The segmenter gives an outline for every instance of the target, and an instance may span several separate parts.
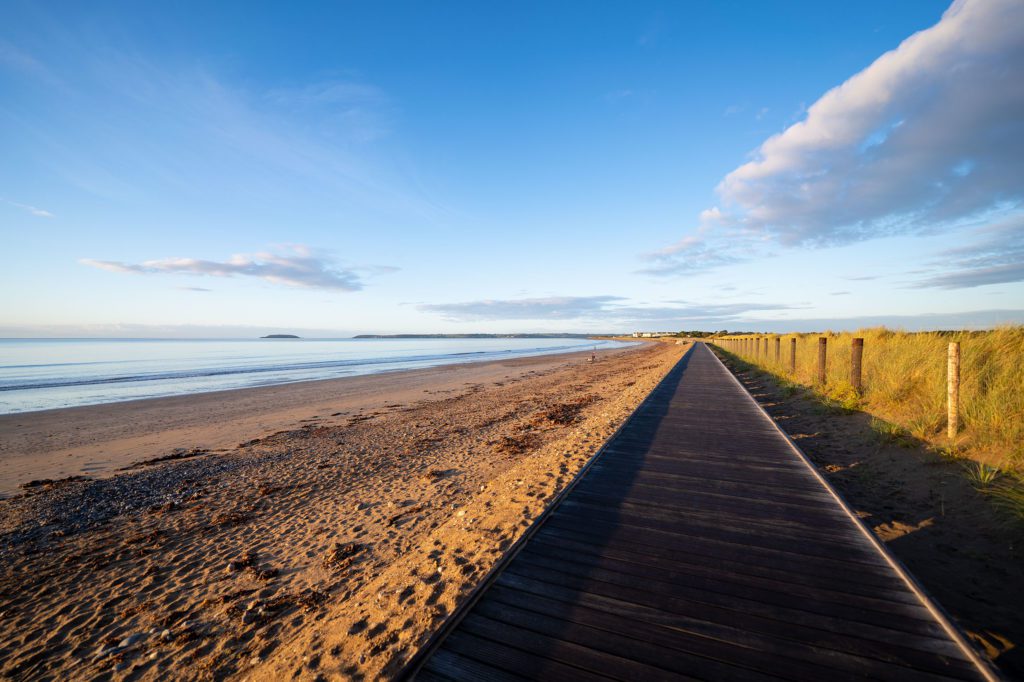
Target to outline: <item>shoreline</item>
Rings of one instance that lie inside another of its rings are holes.
[[[325,353],[322,348],[305,354],[276,356],[256,353],[252,361],[239,364],[213,362],[201,352],[188,359],[188,364],[181,367],[172,350],[167,357],[139,357],[130,361],[131,369],[120,368],[118,361],[96,358],[111,350],[103,345],[123,343],[135,344],[146,340],[130,339],[30,339],[25,341],[55,342],[58,346],[78,341],[100,343],[99,356],[80,357],[75,346],[61,349],[66,355],[35,357],[28,363],[18,362],[19,353],[24,361],[25,348],[16,349],[9,358],[5,353],[4,341],[22,341],[0,339],[0,361],[10,361],[15,375],[33,367],[42,368],[42,374],[18,379],[0,378],[0,415],[33,414],[57,409],[255,388],[338,378],[364,376],[474,362],[497,361],[539,356],[568,354],[593,350],[615,350],[628,343],[619,339],[581,339],[567,345],[519,347],[425,347],[399,349],[400,355],[389,355],[387,339],[339,339],[352,342],[382,341],[385,347],[364,348],[361,355],[347,355],[343,346],[341,355]],[[67,376],[52,376],[47,372],[63,365],[104,367],[98,374],[73,370]],[[204,339],[169,340],[152,339],[155,343],[223,345],[216,340]],[[315,346],[329,340],[307,340]],[[449,340],[438,338],[423,338],[427,342]],[[228,344],[245,343],[245,340],[227,340]],[[406,343],[417,339],[389,339]],[[477,341],[493,341],[497,339],[471,339]],[[539,341],[560,341],[556,339],[535,339]],[[55,362],[59,357],[69,362]]]
[[[219,679],[378,679],[391,677],[669,371],[688,348],[684,345],[656,343],[603,353],[594,364],[581,357],[530,358],[436,371],[431,384],[412,382],[411,400],[398,403],[385,391],[383,407],[352,411],[340,425],[306,420],[228,450],[140,467],[123,475],[43,486],[0,503],[0,609],[14,638],[0,650],[0,678],[25,679],[40,675],[111,680]]]
[[[438,365],[426,368],[393,370],[372,374],[150,398],[0,415],[0,500],[20,493],[22,484],[38,480],[58,480],[73,476],[102,477],[113,475],[139,461],[170,455],[176,450],[228,451],[241,443],[279,431],[310,424],[333,426],[346,423],[355,412],[384,409],[389,404],[418,402],[425,398],[451,395],[472,385],[519,378],[527,373],[545,371],[568,364],[586,362],[592,350]],[[599,358],[641,349],[642,345],[596,351]]]

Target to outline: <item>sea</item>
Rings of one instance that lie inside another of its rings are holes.
[[[579,338],[412,338],[358,339],[0,339],[0,414],[7,414],[169,396],[416,369],[442,365],[620,347],[628,344],[614,341]]]

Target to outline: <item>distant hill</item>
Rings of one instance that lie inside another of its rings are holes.
[[[259,338],[268,339],[298,339],[302,337],[296,335],[288,334],[270,334]]]
[[[526,333],[504,334],[491,334],[480,333],[476,334],[403,334],[383,335],[367,334],[357,335],[351,338],[360,339],[419,339],[426,338],[449,339],[480,338],[484,339],[507,338],[589,338],[593,335],[583,334],[559,333]]]

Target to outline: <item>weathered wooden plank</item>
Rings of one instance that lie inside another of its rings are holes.
[[[808,538],[817,533],[823,537],[838,538],[859,536],[859,530],[850,526],[848,519],[832,514],[820,505],[793,505],[782,502],[772,505],[742,496],[733,497],[735,504],[729,504],[729,497],[721,494],[706,494],[687,489],[673,493],[663,488],[627,484],[607,485],[600,481],[589,481],[574,491],[574,499],[592,501],[597,504],[612,505],[612,509],[631,509],[639,513],[648,508],[668,514],[690,518],[729,515],[746,524],[796,528]]]
[[[857,574],[837,580],[835,571],[826,567],[818,573],[805,570],[807,563],[796,564],[790,559],[779,563],[760,558],[750,562],[750,557],[737,554],[730,556],[716,555],[712,552],[697,552],[692,545],[685,550],[678,550],[659,545],[644,545],[626,538],[608,544],[582,541],[580,536],[547,528],[536,534],[532,542],[565,552],[606,557],[653,568],[667,569],[680,566],[716,574],[720,565],[728,565],[733,575],[751,579],[771,581],[779,585],[779,589],[785,591],[792,585],[804,585],[837,593],[864,596],[882,600],[887,603],[893,601],[918,605],[919,601],[915,596],[899,588],[897,581],[890,581],[890,586],[856,580]]]
[[[522,682],[525,678],[494,667],[482,662],[457,654],[453,647],[448,647],[435,653],[417,676],[417,680],[452,680],[458,682],[484,682],[492,680],[496,682]]]
[[[835,580],[826,587],[817,586],[802,579],[801,574],[791,574],[784,580],[749,575],[736,566],[708,564],[676,559],[668,561],[636,554],[620,559],[612,547],[591,548],[593,553],[537,540],[524,549],[523,555],[535,554],[542,558],[550,558],[578,564],[577,570],[584,571],[590,567],[603,568],[644,578],[648,577],[671,582],[685,582],[690,585],[715,584],[718,590],[752,590],[751,594],[783,595],[800,600],[804,603],[841,604],[886,615],[893,611],[893,599],[875,594],[867,595],[852,594],[834,589]],[[933,623],[932,615],[917,601],[901,599],[908,614],[913,613],[915,618]]]
[[[500,679],[512,680],[517,679],[561,681],[581,681],[599,679],[618,679],[572,666],[563,664],[546,657],[537,655],[512,646],[472,634],[465,630],[460,629],[447,637],[445,641],[445,649],[461,655],[463,658],[477,661],[499,671]]]
[[[516,628],[534,631],[554,639],[572,643],[627,659],[640,658],[656,670],[640,671],[658,675],[663,671],[673,673],[682,678],[725,680],[778,680],[778,677],[747,668],[737,667],[729,663],[706,656],[704,651],[689,651],[635,637],[638,631],[632,628],[625,632],[594,627],[593,623],[599,619],[569,620],[538,611],[525,610],[516,604],[510,604],[491,599],[484,599],[473,612]]]
[[[723,625],[758,638],[777,637],[859,657],[872,658],[898,666],[926,671],[962,679],[978,679],[975,670],[947,649],[938,652],[907,647],[898,637],[888,643],[864,639],[855,634],[835,633],[815,627],[727,609],[715,605],[675,598],[668,599],[639,590],[633,590],[595,581],[585,591],[576,586],[543,581],[506,570],[499,575],[494,584],[548,598],[564,600],[605,610],[620,616],[623,629],[628,629],[632,620],[644,620],[658,613],[658,623],[709,634]],[[742,640],[730,640],[739,645]]]
[[[693,680],[697,678],[691,676],[675,675],[669,671],[639,660],[636,654],[623,656],[606,651],[613,646],[597,649],[578,644],[573,641],[493,620],[475,612],[468,615],[461,625],[461,631],[504,644],[554,662],[580,668],[590,674],[606,676],[620,680],[686,679]]]
[[[632,466],[616,470],[609,464],[603,461],[595,464],[586,479],[602,479],[621,480],[625,478],[635,484],[674,490],[696,486],[708,491],[723,493],[733,492],[745,497],[753,496],[780,495],[782,499],[812,501],[831,504],[832,498],[827,493],[801,488],[779,489],[778,484],[767,480],[762,476],[753,476],[745,480],[729,478],[711,478],[704,474],[696,475],[666,471],[657,471],[653,466],[645,465],[642,469]],[[793,482],[792,478],[779,478],[779,482]]]
[[[888,623],[871,612],[831,605],[830,613],[808,610],[804,601],[781,594],[771,601],[752,598],[745,590],[735,590],[730,593],[714,591],[705,585],[695,586],[684,583],[669,583],[591,567],[581,574],[563,563],[522,554],[505,570],[510,573],[583,591],[600,593],[622,599],[635,597],[642,592],[651,604],[663,599],[667,604],[677,602],[686,608],[703,608],[696,605],[714,606],[744,615],[754,615],[782,622],[796,624],[838,634],[847,633],[885,645],[892,641],[899,641],[912,648],[930,652],[942,652],[951,656],[957,653],[934,622],[925,623],[906,617],[902,612],[906,605],[894,608]]]
[[[676,474],[689,477],[704,478],[710,481],[728,481],[760,483],[770,488],[799,489],[806,485],[805,479],[797,477],[794,472],[780,472],[775,468],[738,464],[733,461],[713,462],[675,459],[652,456],[636,463],[613,459],[606,460],[602,458],[594,467],[595,471],[615,473],[622,476],[631,476],[637,472],[655,474]]]
[[[567,521],[591,527],[620,525],[640,528],[657,529],[670,533],[697,535],[733,542],[747,546],[786,550],[800,554],[840,558],[845,562],[874,566],[882,565],[878,557],[865,545],[850,547],[846,556],[836,551],[843,543],[816,541],[780,530],[770,535],[762,533],[760,528],[741,525],[738,515],[729,515],[722,509],[722,515],[726,521],[735,524],[716,526],[695,515],[672,518],[667,514],[658,514],[652,510],[641,513],[623,507],[613,510],[581,499],[565,500],[550,520]]]
[[[699,345],[674,368],[563,497],[530,531],[530,539],[485,582],[487,587],[456,615],[408,670],[447,679],[497,679],[520,676],[532,679],[751,679],[758,676],[791,679],[975,680],[995,679],[849,513],[820,478],[707,349]]]
[[[748,515],[752,520],[784,520],[809,525],[817,521],[816,516],[822,517],[819,522],[839,533],[848,533],[858,530],[849,528],[849,523],[842,524],[842,517],[830,513],[819,504],[794,504],[781,501],[776,504],[741,496],[732,496],[689,489],[682,489],[673,494],[663,489],[646,486],[631,486],[627,484],[609,485],[600,480],[589,480],[581,483],[569,502],[587,496],[597,499],[602,503],[614,502],[616,509],[630,507],[638,511],[646,507],[660,508],[670,512],[675,510],[678,515],[688,512],[709,514],[723,512],[738,516]]]
[[[668,533],[662,530],[642,528],[623,525],[602,527],[588,525],[553,517],[540,531],[574,539],[600,546],[637,544],[637,551],[647,547],[659,547],[674,551],[690,551],[707,556],[717,562],[749,563],[754,562],[804,574],[827,576],[836,581],[848,581],[898,590],[903,584],[880,564],[876,572],[862,571],[850,572],[850,563],[829,557],[801,554],[789,548],[761,548],[707,537],[697,534]]]
[[[815,513],[831,514],[832,508],[832,499],[821,496],[802,495],[797,487],[782,488],[769,486],[762,483],[757,484],[710,480],[701,480],[694,477],[645,476],[600,470],[592,472],[580,482],[580,487],[602,486],[628,499],[646,499],[644,488],[652,495],[667,494],[674,498],[686,493],[700,494],[725,499],[747,500],[763,503],[767,502],[766,497],[771,496],[771,501],[797,508],[810,508]],[[632,491],[633,486],[642,486],[641,490]],[[838,514],[832,514],[837,519],[842,517]]]
[[[704,621],[695,625],[656,610],[632,605],[625,614],[615,608],[614,604],[593,601],[586,603],[578,600],[562,601],[512,589],[495,584],[478,607],[484,610],[492,601],[617,633],[623,632],[673,651],[689,651],[735,665],[790,679],[863,679],[868,677],[896,682],[914,679],[934,679],[933,673],[918,675],[917,671],[872,658],[859,657],[801,642],[776,637],[771,633],[759,634],[729,626]]]

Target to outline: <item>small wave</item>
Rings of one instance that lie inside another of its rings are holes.
[[[228,367],[205,369],[193,369],[170,372],[154,372],[109,376],[98,376],[18,383],[0,384],[0,392],[50,389],[166,381],[174,381],[225,376],[269,373],[306,372],[319,369],[327,370],[353,367],[432,363],[442,364],[448,358],[475,356],[494,356],[515,353],[525,355],[544,354],[578,349],[578,346],[556,346],[518,349],[504,349],[489,351],[475,351],[393,357],[376,357],[342,360],[278,364],[260,366]]]

